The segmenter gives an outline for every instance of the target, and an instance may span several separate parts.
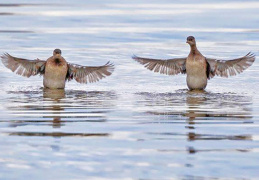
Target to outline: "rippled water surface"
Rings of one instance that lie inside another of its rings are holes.
[[[46,59],[51,56],[53,49],[60,48],[67,61],[83,65],[102,65],[111,60],[117,67],[113,75],[95,84],[80,84],[69,82],[65,90],[43,90],[42,85],[42,77],[32,77],[28,79],[14,74],[1,64],[0,87],[0,179],[6,180],[13,179],[60,179],[64,180],[99,179],[246,179],[259,179],[259,168],[259,64],[257,60],[248,70],[238,76],[225,79],[217,77],[209,81],[206,92],[188,92],[184,75],[166,76],[150,72],[131,59],[132,54],[155,58],[186,57],[190,49],[185,42],[187,36],[192,35],[196,37],[199,50],[206,56],[227,59],[242,56],[251,51],[259,56],[259,1],[253,1],[173,1],[166,0],[158,1],[93,1],[61,1],[55,0],[49,1],[11,0],[7,1],[0,1],[0,53],[7,52],[14,56],[32,59]]]

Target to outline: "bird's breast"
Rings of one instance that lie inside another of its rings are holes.
[[[186,71],[188,77],[188,75],[195,76],[206,76],[206,61],[204,57],[202,56],[190,56],[192,57],[188,57],[186,61]]]
[[[205,88],[207,84],[206,65],[206,61],[204,57],[202,56],[196,56],[189,58],[189,57],[187,58],[186,63],[187,85],[189,89],[203,89]]]

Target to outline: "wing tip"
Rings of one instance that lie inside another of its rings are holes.
[[[139,62],[139,57],[134,54],[133,54],[131,58],[134,60]]]
[[[139,63],[143,65],[145,65],[145,62],[143,58],[139,57],[134,54],[132,55],[132,59]]]
[[[115,64],[113,62],[109,61],[104,65],[110,67],[115,67]]]
[[[252,63],[255,61],[256,57],[256,55],[252,52],[251,51],[244,57],[249,58],[247,60]]]
[[[132,59],[136,59],[137,57],[134,53],[132,56]]]
[[[111,75],[112,73],[115,69],[115,64],[113,62],[109,61],[104,65],[109,69],[107,69],[109,73],[110,71]]]
[[[250,51],[251,52],[247,52],[249,53],[245,56],[254,57],[255,57],[255,54],[254,53]]]
[[[3,53],[0,57],[2,60],[4,59],[8,59],[7,58],[12,56],[8,53],[7,52]]]

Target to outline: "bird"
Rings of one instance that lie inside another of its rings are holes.
[[[61,50],[56,48],[53,52],[53,56],[50,57],[46,60],[42,60],[38,59],[32,60],[14,57],[7,53],[4,53],[1,57],[2,62],[4,65],[6,67],[17,74],[22,76],[29,77],[37,75],[43,75],[43,82],[44,88],[55,89],[64,89],[67,81],[75,80],[79,83],[91,83],[96,82],[103,78],[112,74],[114,70],[114,64],[109,61],[103,66],[83,66],[75,64],[69,63],[61,56]]]
[[[190,46],[190,52],[188,56],[184,58],[164,59],[155,59],[145,58],[139,57],[135,55],[132,56],[133,59],[141,64],[146,68],[154,72],[158,72],[162,74],[170,75],[185,74],[187,75],[186,80],[189,90],[204,90],[207,85],[207,81],[215,76],[225,77],[234,76],[242,72],[246,69],[252,65],[255,60],[255,55],[250,52],[242,57],[230,60],[222,60],[211,58],[206,57],[201,54],[197,47],[195,38],[192,36],[188,36],[186,41]]]

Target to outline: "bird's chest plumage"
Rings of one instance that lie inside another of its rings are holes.
[[[65,86],[65,82],[67,73],[67,69],[68,69],[66,61],[57,62],[54,60],[49,60],[51,61],[47,61],[45,69],[44,80],[44,86],[50,88],[64,88]]]
[[[201,55],[190,55],[187,57],[186,64],[186,71],[187,75],[198,76],[206,76],[206,62],[205,58]]]
[[[203,89],[205,88],[207,84],[206,67],[206,62],[205,57],[204,57],[201,55],[194,55],[192,54],[187,57],[186,64],[187,83],[189,89]]]

